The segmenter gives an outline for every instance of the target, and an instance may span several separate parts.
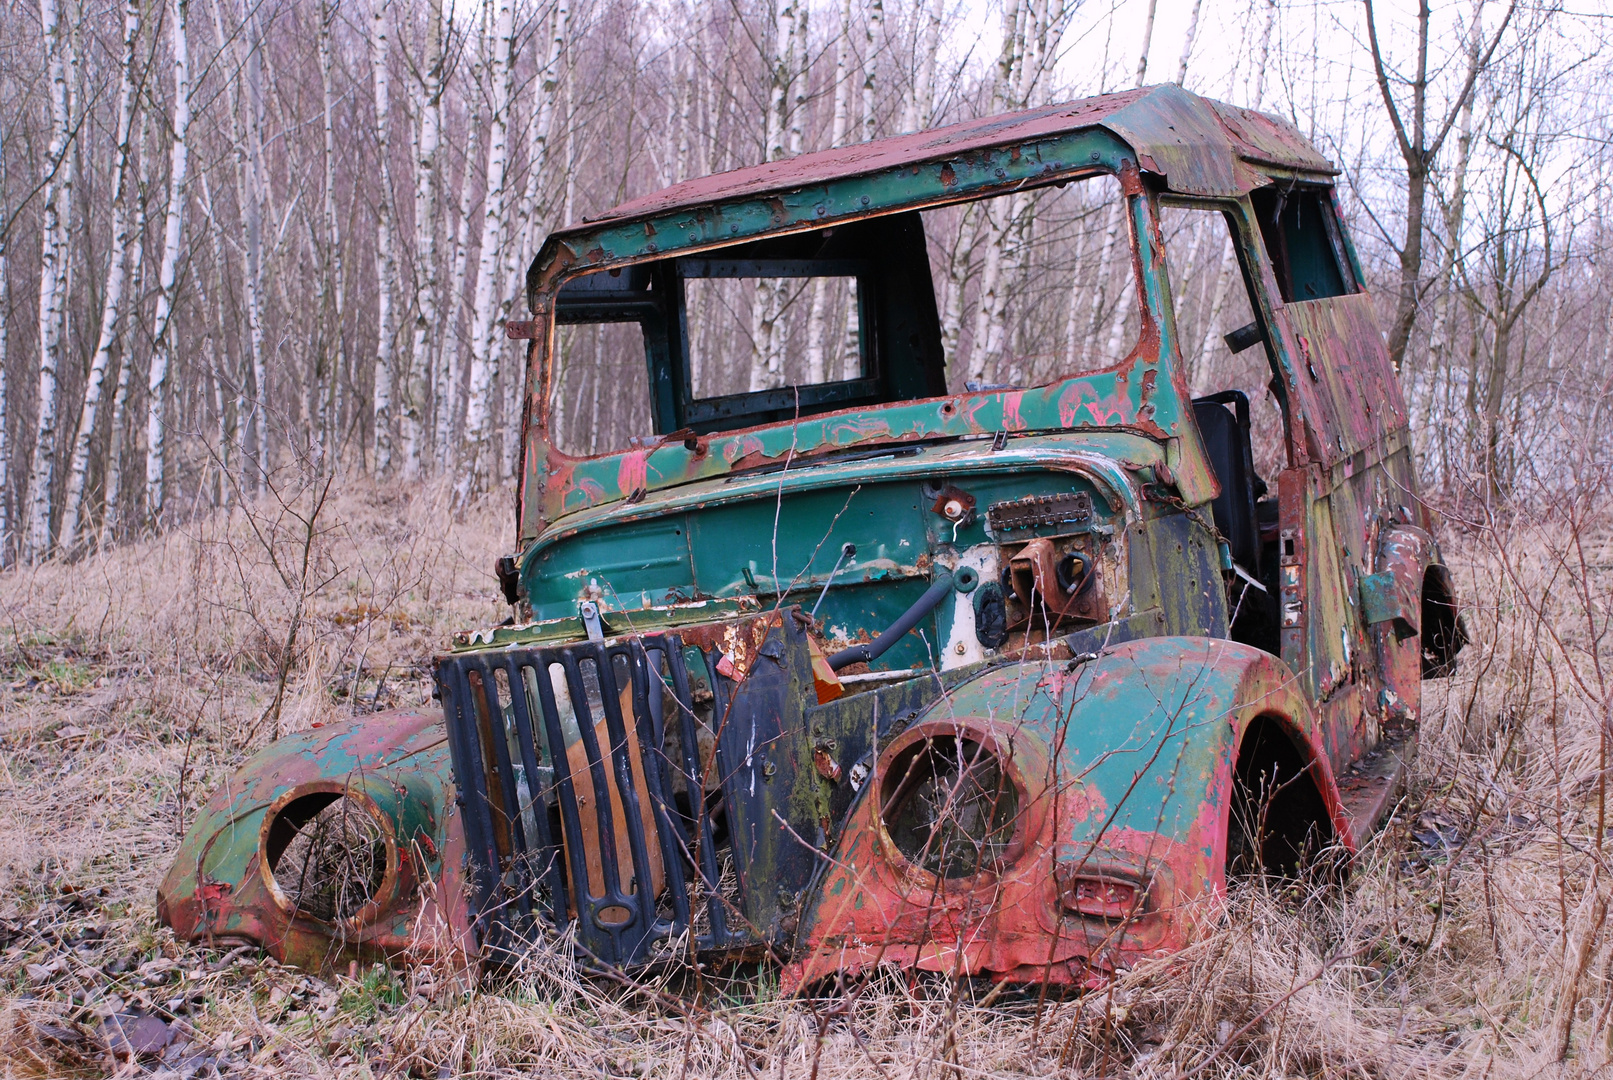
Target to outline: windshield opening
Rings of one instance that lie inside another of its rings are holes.
[[[712,433],[782,422],[822,413],[982,390],[1039,386],[1073,375],[1116,367],[1131,354],[1139,338],[1142,305],[1126,200],[1115,177],[1102,175],[924,211],[911,211],[735,245],[709,255],[672,257],[572,278],[557,293],[549,436],[563,454],[587,457],[649,444],[674,432]]]

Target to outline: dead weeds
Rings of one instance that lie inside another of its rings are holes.
[[[1613,879],[1606,864],[1607,626],[1613,546],[1604,503],[1568,498],[1527,520],[1454,522],[1446,544],[1474,637],[1456,678],[1426,685],[1419,761],[1406,799],[1340,890],[1255,882],[1237,891],[1223,926],[1182,953],[1126,971],[1107,991],[1068,1000],[888,972],[841,998],[781,1000],[772,971],[714,986],[698,1001],[669,975],[628,986],[581,977],[561,937],[502,982],[469,991],[432,969],[300,973],[242,948],[223,954],[179,944],[154,922],[154,889],[197,803],[271,736],[361,711],[429,702],[431,657],[453,631],[503,619],[489,567],[506,543],[504,504],[496,500],[452,521],[446,489],[382,487],[357,479],[261,508],[221,513],[169,534],[71,563],[22,568],[0,577],[0,1049],[8,1076],[84,1075],[428,1077],[548,1074],[628,1077],[1052,1076],[1606,1076],[1613,1047],[1613,950],[1606,922]]]

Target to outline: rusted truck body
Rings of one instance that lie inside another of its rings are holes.
[[[1383,815],[1415,740],[1422,678],[1448,673],[1465,636],[1414,471],[1407,412],[1332,192],[1333,168],[1286,122],[1161,86],[956,125],[685,182],[550,236],[528,273],[527,380],[514,553],[498,563],[512,621],[459,636],[437,667],[442,713],[375,714],[291,737],[256,756],[197,820],[160,892],[160,914],[182,937],[251,942],[303,965],[370,956],[498,963],[561,931],[595,965],[776,958],[791,989],[884,964],[1000,979],[1088,986],[1141,957],[1180,948],[1216,911],[1231,874],[1291,869],[1326,850],[1351,854]],[[953,296],[938,306],[925,214],[1095,179],[1112,184],[1129,343],[1123,357],[997,386],[949,382]],[[1273,408],[1274,492],[1255,469],[1246,393],[1191,395],[1179,297],[1163,220],[1180,209],[1205,212],[1227,242],[1254,321],[1226,335],[1227,350],[1257,349]],[[712,393],[711,316],[693,298],[738,278],[770,291],[750,309],[754,359],[787,290],[826,276],[855,285],[841,369],[810,381],[783,374]],[[604,452],[566,453],[556,356],[581,328],[629,328],[652,431]]]

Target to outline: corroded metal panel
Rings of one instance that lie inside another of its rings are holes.
[[[256,944],[283,962],[316,969],[359,959],[445,962],[461,969],[477,954],[467,921],[461,862],[464,844],[440,713],[405,710],[356,718],[289,736],[260,750],[208,803],[192,825],[158,891],[158,917],[183,939]],[[346,799],[377,825],[368,835],[384,849],[384,871],[378,881],[362,882],[366,902],[349,911],[328,912],[296,897],[297,877],[276,872],[275,857],[285,859],[286,839],[277,827],[288,813],[301,821],[299,799],[315,806]]]
[[[1279,717],[1303,749],[1343,845],[1354,845],[1310,711],[1287,669],[1272,656],[1222,640],[1160,637],[1116,647],[1083,667],[1046,663],[1005,666],[950,690],[944,702],[917,716],[884,744],[829,863],[785,981],[792,988],[807,987],[828,976],[883,964],[1035,982],[1088,984],[1140,959],[1181,948],[1196,926],[1215,916],[1213,902],[1223,889],[1233,757],[1245,728],[1256,716]],[[889,786],[905,750],[918,740],[954,738],[961,732],[1002,760],[1017,791],[1014,833],[992,865],[970,875],[945,877],[913,863],[882,816],[893,797]],[[1070,892],[1075,881],[1123,883],[1135,907],[1086,915]]]

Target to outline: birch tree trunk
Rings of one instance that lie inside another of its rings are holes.
[[[878,56],[885,44],[883,0],[868,0],[865,27],[865,53],[863,63],[863,109],[862,113],[863,127],[862,141],[869,141],[875,138],[877,129],[876,101]]]
[[[1266,12],[1263,22],[1254,75],[1254,81],[1247,102],[1249,108],[1257,110],[1261,108],[1263,97],[1266,73],[1269,65],[1270,49],[1276,14],[1277,0],[1265,0]]]
[[[1145,82],[1152,36],[1156,18],[1157,0],[1149,0],[1145,21],[1136,77],[1135,86],[1139,88],[1143,86]]]
[[[392,407],[396,337],[393,308],[393,300],[397,271],[394,196],[390,167],[390,86],[388,49],[390,10],[389,0],[374,0],[370,40],[372,77],[374,93],[375,125],[381,193],[377,206],[376,292],[377,314],[377,346],[374,364],[373,410],[372,414],[374,471],[378,477],[391,472],[394,447]]]
[[[697,85],[697,68],[692,44],[685,46],[682,55],[685,65],[679,74],[681,83],[676,120],[676,142],[674,158],[673,183],[680,183],[688,178],[688,168],[691,151],[691,133],[695,120],[695,89]]]
[[[950,381],[968,375],[968,357],[964,355],[962,334],[965,294],[970,276],[979,225],[978,216],[980,203],[966,205],[960,216],[958,234],[949,252],[941,324],[943,352]]]
[[[554,141],[562,62],[570,29],[569,0],[559,0],[553,12],[546,56],[536,80],[536,99],[528,128],[529,162],[525,187],[518,211],[514,240],[506,245],[506,281],[501,299],[499,320],[492,329],[496,339],[500,322],[509,316],[517,299],[524,297],[524,272],[541,239],[540,232],[549,218],[548,200],[542,187],[548,177],[550,152]],[[512,478],[519,456],[525,380],[524,368],[517,379],[508,380],[501,397],[514,419],[502,440],[501,477]]]
[[[566,43],[571,32],[570,0],[557,0],[547,55],[538,80],[538,98],[532,122],[531,162],[525,198],[520,253],[528,257],[534,255],[550,208],[541,188],[547,177],[551,155],[557,131],[558,103],[560,95]],[[524,279],[524,265],[519,265],[515,289],[520,292]]]
[[[58,376],[62,365],[65,331],[73,178],[71,95],[69,80],[71,27],[65,24],[58,0],[41,0],[41,20],[50,97],[51,137],[46,159],[42,207],[39,312],[38,419],[31,466],[28,523],[23,555],[29,561],[47,556],[51,546],[51,514],[56,461],[58,394]]]
[[[1191,10],[1188,25],[1186,30],[1175,83],[1179,86],[1184,85],[1193,47],[1195,43],[1201,9],[1202,0],[1194,0]]]
[[[157,306],[152,327],[154,344],[147,384],[148,394],[146,472],[146,510],[152,525],[159,524],[166,492],[166,394],[173,347],[172,315],[176,297],[178,263],[182,236],[182,217],[188,166],[188,130],[190,122],[190,73],[187,34],[188,0],[174,0],[174,21],[171,28],[171,44],[174,75],[174,107],[169,192],[164,231],[164,249],[159,271]]]
[[[274,459],[268,420],[272,389],[269,383],[264,320],[263,254],[262,221],[267,189],[264,161],[264,102],[262,88],[262,43],[256,13],[249,15],[250,46],[246,61],[248,108],[246,160],[246,187],[243,197],[243,224],[246,255],[246,283],[249,351],[252,371],[252,400],[242,444],[249,449],[252,473],[249,486],[261,497],[267,490],[268,475]]]
[[[414,290],[414,318],[402,421],[405,458],[404,473],[407,478],[417,478],[421,471],[426,432],[425,409],[434,374],[433,336],[436,330],[438,285],[436,247],[437,215],[437,160],[441,134],[443,81],[442,0],[433,0],[427,5],[426,46],[421,78],[410,83],[416,121],[413,131],[415,245],[412,279]]]
[[[765,154],[768,161],[780,160],[799,145],[800,132],[799,121],[793,121],[798,57],[804,50],[805,14],[800,0],[784,0],[777,9],[773,27],[773,47],[771,51],[769,97],[765,129]],[[749,390],[756,391],[782,385],[784,331],[781,304],[782,284],[774,279],[760,278],[757,282],[751,313],[752,359],[749,376]]]
[[[463,321],[465,302],[465,285],[469,264],[470,225],[474,215],[475,175],[474,160],[477,155],[482,122],[473,106],[468,117],[469,129],[458,204],[459,216],[456,229],[449,289],[448,306],[451,314],[445,326],[438,328],[433,400],[436,420],[434,443],[435,460],[439,471],[446,469],[453,458],[453,432],[460,413],[459,370],[457,351],[460,344],[458,329]]]
[[[60,536],[61,548],[70,554],[77,546],[80,521],[92,445],[96,432],[106,375],[118,337],[128,259],[130,214],[127,174],[132,138],[136,81],[136,47],[140,34],[142,15],[140,0],[126,0],[119,105],[113,160],[111,191],[113,196],[111,247],[96,350],[88,373],[74,448],[70,461]]]
[[[1012,260],[1008,253],[1019,212],[1020,196],[1015,193],[986,201],[980,205],[989,240],[984,259],[969,361],[966,371],[966,383],[980,384],[986,382],[988,373],[995,373],[1002,358],[1008,293],[1004,279],[1004,263]],[[1004,0],[1001,16],[1002,42],[993,85],[993,106],[996,111],[1012,110],[1019,95],[1019,79],[1025,47],[1025,32],[1028,19],[1026,0]]]
[[[98,544],[104,548],[114,539],[122,523],[123,482],[126,464],[124,427],[126,422],[134,361],[131,349],[119,355],[119,366],[104,471],[103,511]],[[141,114],[134,222],[129,260],[130,315],[137,321],[145,274],[145,236],[147,228],[147,208],[151,183],[149,143],[150,111],[145,109]]]
[[[934,119],[936,74],[942,29],[945,13],[945,0],[931,0],[921,16],[922,20],[918,41],[919,50],[913,92],[904,111],[902,130],[906,132],[925,130],[932,126]]]
[[[1458,296],[1453,284],[1457,256],[1465,223],[1468,174],[1472,158],[1474,106],[1475,95],[1469,94],[1460,111],[1457,144],[1457,158],[1452,177],[1452,191],[1447,201],[1446,224],[1447,245],[1440,269],[1435,323],[1430,336],[1430,357],[1436,369],[1445,369],[1445,355],[1449,350],[1450,325],[1455,321]],[[1477,66],[1483,39],[1481,19],[1483,0],[1475,0],[1470,22],[1468,59],[1470,70]]]
[[[850,106],[852,91],[850,67],[851,59],[851,0],[841,0],[839,30],[837,41],[834,93],[831,135],[831,147],[840,147],[845,144],[850,128]],[[808,323],[807,382],[822,383],[827,375],[825,334],[827,330],[828,304],[828,281],[821,277],[813,282],[813,296]]]
[[[481,471],[488,464],[494,385],[494,320],[499,305],[496,293],[503,281],[499,272],[501,265],[500,241],[505,224],[507,145],[512,86],[513,0],[496,0],[490,71],[493,90],[482,226],[471,337],[471,367],[468,394],[463,460],[455,486],[456,503],[463,508],[482,485]]]
[[[318,43],[323,108],[324,166],[323,205],[325,253],[321,287],[322,346],[318,354],[314,391],[317,396],[312,412],[313,428],[311,435],[320,447],[320,467],[334,469],[339,451],[341,373],[346,367],[344,323],[345,295],[340,227],[336,204],[336,155],[333,117],[335,93],[331,35],[331,25],[337,15],[333,0],[324,0]]]
[[[7,268],[6,235],[8,228],[0,228],[0,568],[9,565],[12,542],[10,446],[9,434],[11,415],[11,400],[9,394],[9,323],[10,301]],[[4,223],[9,227],[11,220],[9,213],[4,213]]]

